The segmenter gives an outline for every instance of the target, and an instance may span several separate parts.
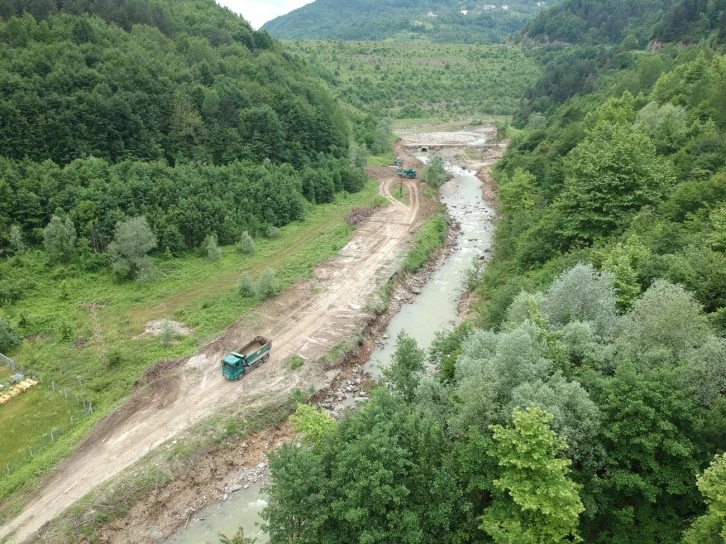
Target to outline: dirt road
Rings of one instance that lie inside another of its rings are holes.
[[[11,535],[9,542],[18,543],[33,538],[41,527],[87,493],[134,463],[150,451],[225,405],[236,402],[251,406],[283,399],[294,389],[324,388],[333,380],[336,371],[324,372],[319,365],[307,364],[294,374],[289,368],[289,356],[296,354],[308,359],[318,357],[348,339],[365,325],[371,315],[366,305],[369,296],[395,272],[413,231],[423,219],[418,182],[405,180],[410,203],[403,204],[391,196],[391,189],[399,186],[393,168],[375,168],[369,174],[379,180],[381,194],[390,201],[390,205],[377,209],[373,216],[360,225],[349,244],[334,258],[315,268],[313,279],[299,282],[282,294],[262,304],[253,316],[244,318],[234,324],[220,337],[191,357],[171,376],[163,376],[133,396],[116,412],[101,422],[70,459],[61,464],[54,475],[38,493],[36,499],[15,519],[0,529],[0,540]],[[258,333],[273,338],[272,360],[238,382],[228,382],[222,378],[218,364],[222,356]]]

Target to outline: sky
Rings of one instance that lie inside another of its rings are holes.
[[[229,8],[233,11],[242,15],[249,22],[256,30],[266,22],[278,16],[285,14],[306,4],[314,0],[217,0],[218,3]]]

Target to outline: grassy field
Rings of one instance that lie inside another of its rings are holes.
[[[282,237],[272,240],[259,238],[254,255],[243,255],[231,247],[224,248],[224,257],[217,263],[195,255],[174,259],[154,259],[160,273],[158,280],[148,285],[115,281],[109,272],[84,272],[73,266],[49,267],[42,252],[32,253],[0,262],[0,277],[24,286],[27,292],[17,304],[1,306],[0,311],[23,331],[26,341],[11,356],[20,364],[43,376],[44,386],[52,380],[78,393],[78,375],[82,380],[86,399],[93,403],[94,415],[73,432],[75,438],[57,441],[57,456],[47,451],[31,460],[13,453],[28,446],[22,442],[47,434],[57,421],[42,415],[49,410],[41,389],[13,407],[0,407],[0,461],[16,465],[24,459],[23,474],[35,474],[36,463],[46,467],[67,451],[71,442],[90,429],[92,423],[118,405],[129,393],[135,380],[150,366],[159,361],[187,356],[215,337],[226,327],[256,306],[257,301],[237,296],[237,282],[243,270],[255,277],[268,266],[275,269],[282,288],[310,274],[313,265],[337,253],[349,240],[353,230],[344,221],[351,208],[371,205],[377,193],[377,185],[370,180],[363,191],[355,195],[341,194],[333,204],[310,206],[305,220],[282,228]],[[146,322],[165,318],[178,321],[194,331],[189,337],[178,337],[176,343],[164,347],[157,338],[135,338],[144,333]],[[85,306],[86,302],[100,304],[99,318],[107,353],[105,365],[99,358],[99,345],[94,339],[91,317]],[[8,481],[14,477],[0,470],[0,500],[19,485]],[[24,422],[33,422],[33,434],[18,434],[11,440],[6,440],[8,429],[17,427]],[[65,407],[58,410],[65,419]]]
[[[502,115],[514,113],[525,90],[539,78],[541,69],[524,48],[493,45],[474,45],[422,43],[290,41],[286,43],[290,51],[308,60],[319,75],[326,79],[339,97],[363,111],[409,119],[440,119],[454,116],[495,114]]]

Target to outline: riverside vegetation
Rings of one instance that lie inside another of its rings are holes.
[[[299,417],[320,420],[301,426],[303,446],[284,446],[271,460],[270,504],[264,513],[271,542],[390,542],[597,543],[720,544],[726,537],[724,437],[726,433],[726,210],[726,57],[720,51],[723,8],[718,2],[604,2],[612,28],[599,23],[604,11],[584,9],[594,3],[566,1],[531,24],[532,29],[543,21],[563,29],[579,20],[573,48],[552,47],[536,54],[549,67],[526,94],[515,119],[519,129],[495,171],[499,204],[494,256],[483,274],[474,273],[469,283],[480,296],[467,322],[451,333],[441,333],[427,353],[403,333],[390,367],[368,404],[329,427],[326,414],[301,413]],[[666,43],[659,51],[642,51],[650,38],[665,39],[669,32],[699,44],[679,49]]]

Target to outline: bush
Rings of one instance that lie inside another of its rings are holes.
[[[448,175],[445,169],[443,160],[441,156],[435,155],[430,161],[423,171],[423,178],[426,184],[437,189],[443,185],[448,180]]]
[[[52,262],[69,262],[75,254],[76,231],[74,225],[70,218],[66,216],[62,218],[56,215],[53,215],[50,222],[43,231],[43,240],[44,246]]]
[[[416,234],[414,238],[414,246],[409,252],[404,262],[403,268],[405,272],[414,272],[424,266],[436,249],[442,246],[445,240],[448,227],[446,221],[442,215],[435,215],[427,220],[427,221]]]
[[[217,261],[221,260],[222,256],[222,251],[219,247],[217,241],[217,236],[214,234],[207,236],[203,242],[202,249],[208,259],[212,261]]]
[[[238,288],[238,293],[243,297],[248,298],[252,298],[256,296],[256,289],[253,280],[247,272],[244,272],[241,276],[239,281]]]
[[[258,279],[257,284],[257,296],[263,300],[279,292],[279,286],[274,269],[268,267],[263,272]]]
[[[274,226],[269,226],[266,231],[265,233],[265,237],[269,239],[276,239],[280,237],[282,233],[280,229]]]
[[[15,332],[6,321],[0,319],[0,352],[6,353],[19,345],[21,340],[19,336]]]
[[[117,222],[114,240],[109,246],[112,270],[118,276],[124,278],[135,278],[141,283],[151,282],[157,276],[152,262],[147,253],[157,246],[157,239],[149,226],[145,217],[141,216],[122,222]]]
[[[252,237],[248,231],[244,231],[242,235],[240,240],[239,247],[240,251],[244,254],[251,254],[255,251],[256,245]]]

